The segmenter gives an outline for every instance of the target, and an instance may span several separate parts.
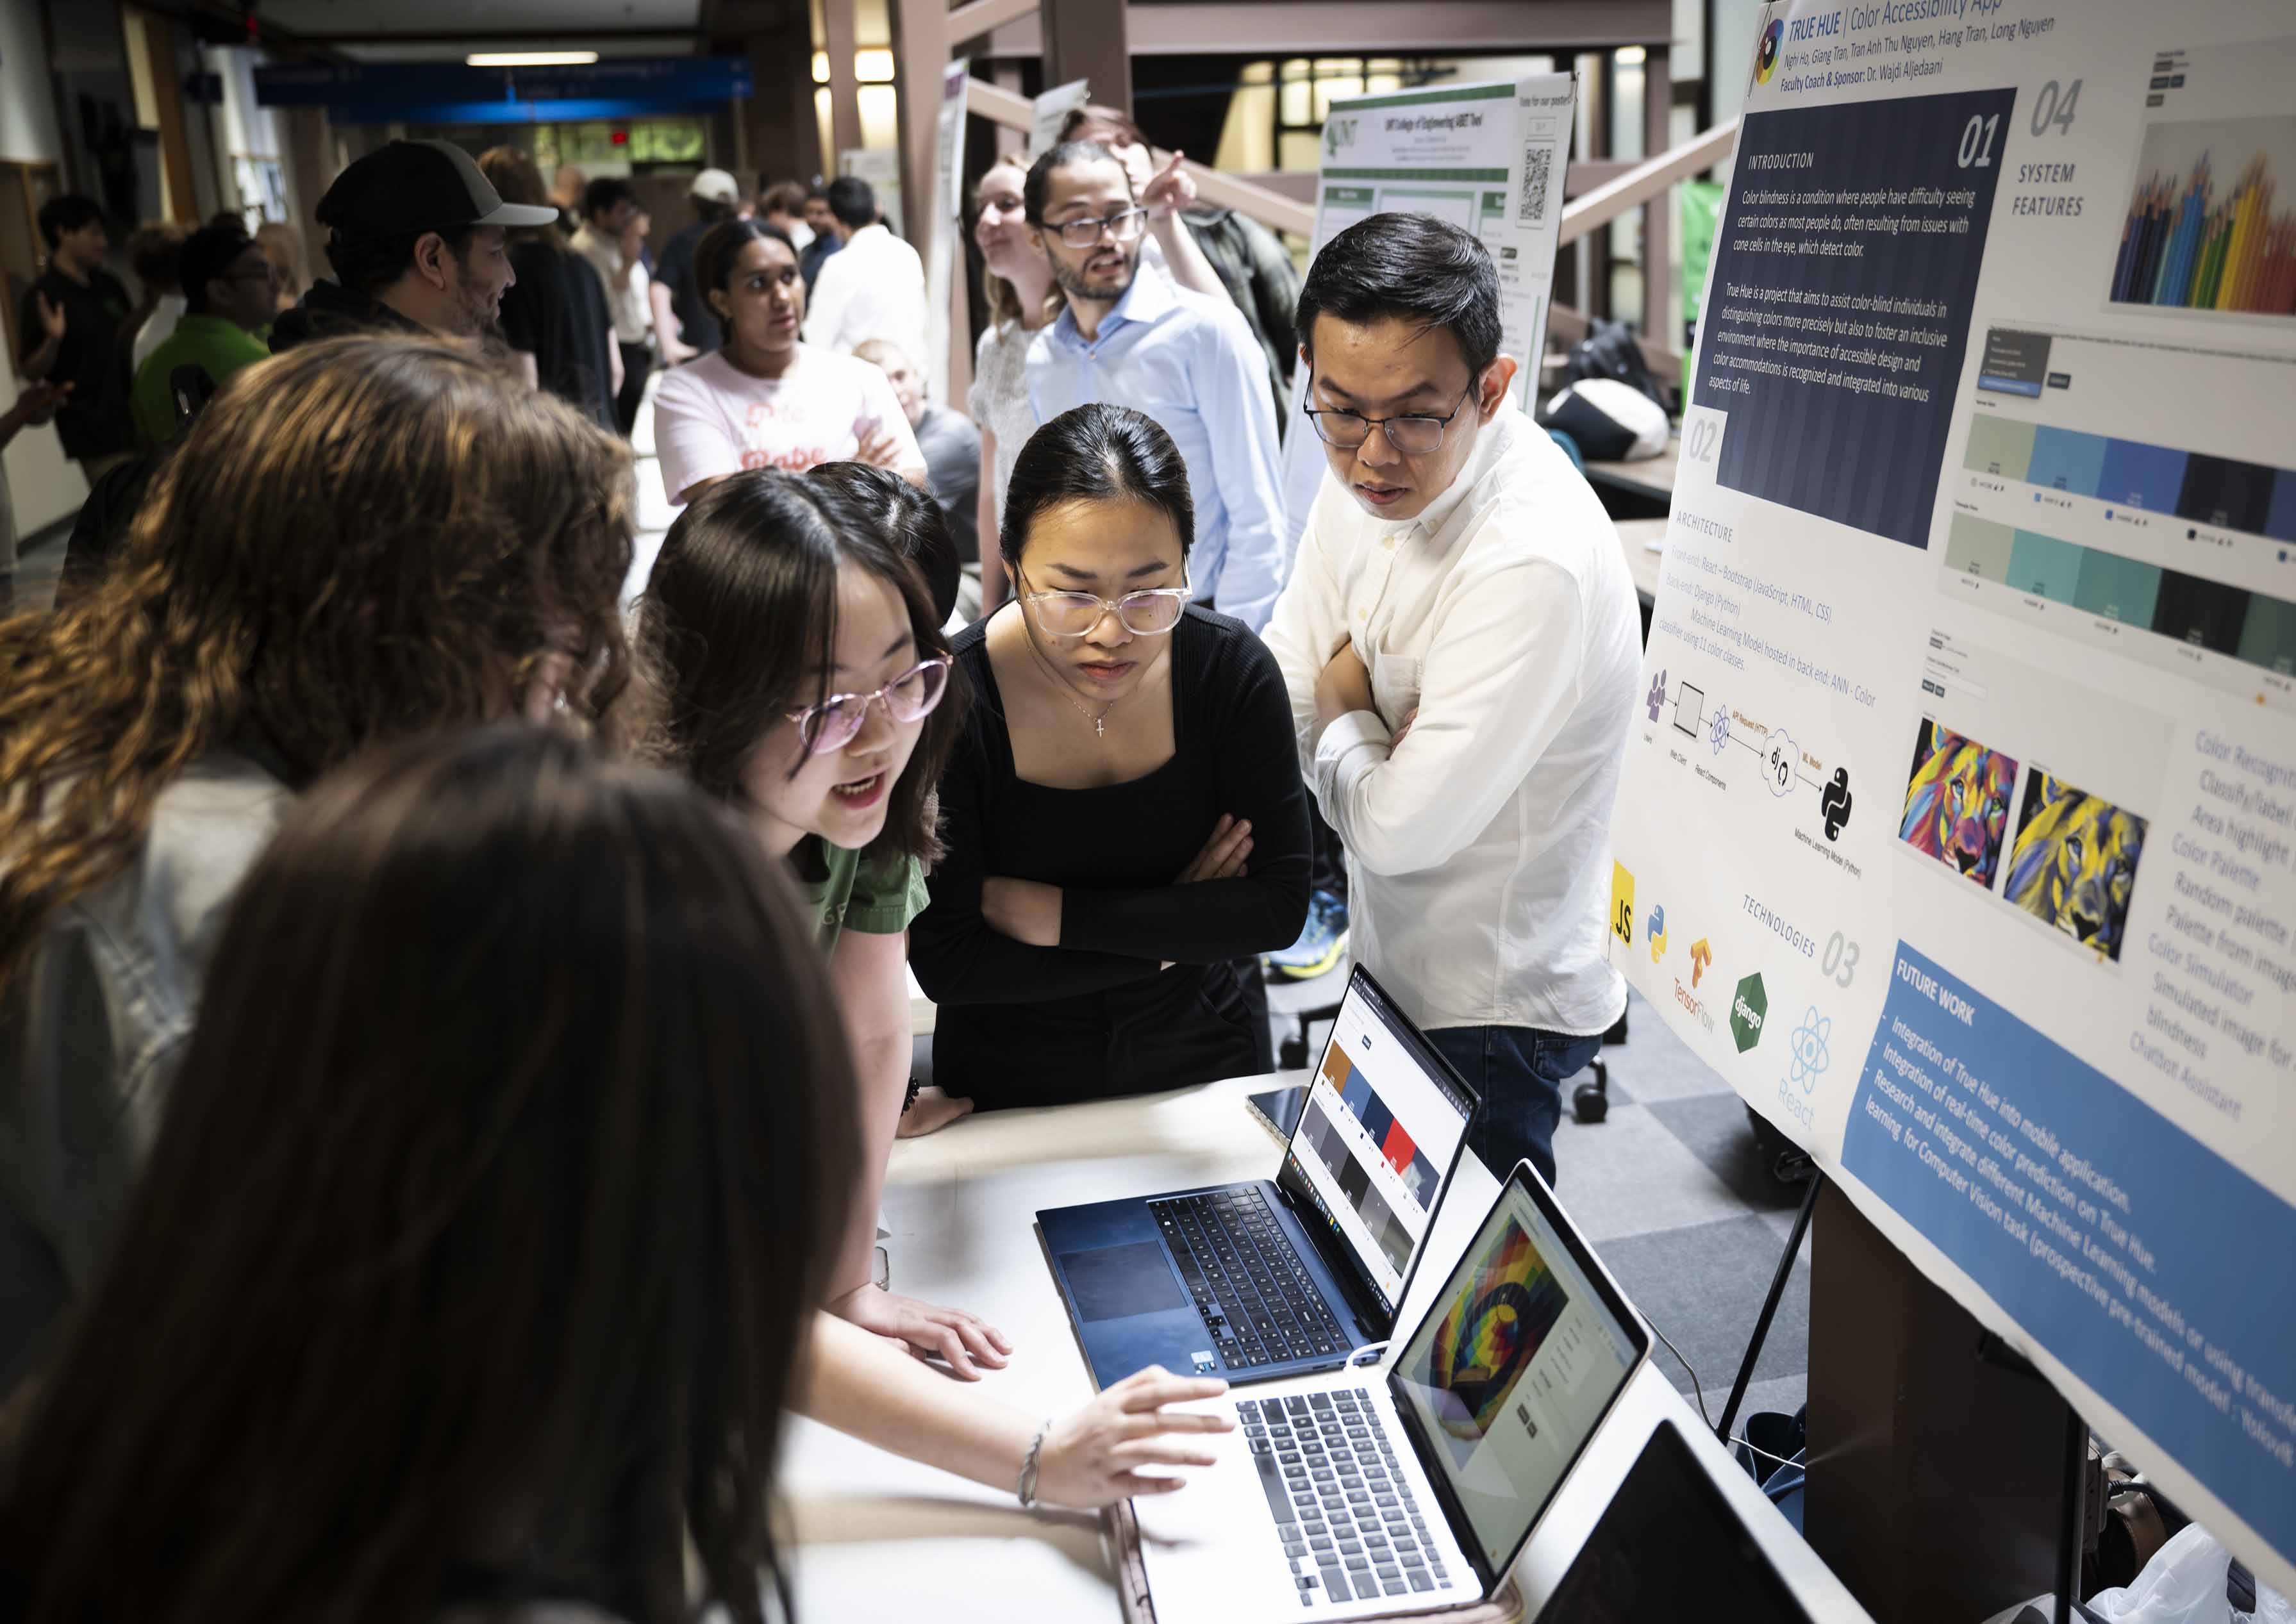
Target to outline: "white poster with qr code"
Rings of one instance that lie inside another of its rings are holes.
[[[1324,127],[1314,252],[1347,227],[1376,213],[1412,210],[1441,218],[1476,234],[1493,256],[1501,282],[1503,350],[1518,360],[1517,398],[1529,408],[1545,337],[1576,88],[1570,74],[1554,73],[1506,81],[1459,85],[1332,101]],[[1285,440],[1284,492],[1294,542],[1314,498],[1325,463],[1312,435],[1291,434]],[[1295,386],[1294,413],[1308,382],[1303,370]]]

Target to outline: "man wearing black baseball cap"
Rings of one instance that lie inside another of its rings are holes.
[[[505,249],[504,228],[553,224],[557,217],[551,209],[504,203],[464,151],[444,141],[396,141],[346,168],[319,202],[316,218],[330,230],[325,251],[338,281],[317,280],[298,306],[274,323],[271,343],[275,353],[315,338],[376,327],[475,337],[495,330],[501,296],[515,281]]]

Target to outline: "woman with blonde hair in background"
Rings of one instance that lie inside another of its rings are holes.
[[[977,344],[973,380],[968,397],[968,414],[980,431],[981,450],[978,533],[985,540],[999,535],[1004,490],[1017,455],[1037,427],[1025,387],[1025,360],[1031,339],[1059,315],[1052,265],[1030,243],[1022,201],[1028,162],[1017,153],[994,162],[976,184],[973,239],[987,268],[983,284],[990,318]],[[981,614],[992,613],[1010,590],[1002,560],[993,545],[980,548]]]
[[[527,711],[603,720],[626,683],[627,657],[616,601],[631,558],[633,481],[626,447],[457,342],[368,336],[312,343],[239,373],[209,405],[156,474],[117,561],[67,608],[0,622],[0,1390],[5,1390],[54,1308],[87,1288],[159,1124],[209,964],[221,910],[296,791],[374,742]]]

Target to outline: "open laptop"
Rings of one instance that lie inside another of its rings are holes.
[[[1702,1465],[1674,1421],[1661,1419],[1538,1618],[1540,1624],[1672,1624],[1680,1620],[1723,1616],[1749,1624],[1811,1624],[1813,1617],[1765,1554],[1759,1540]]]
[[[1286,1618],[1344,1619],[1471,1604],[1490,1597],[1649,1351],[1649,1332],[1528,1162],[1515,1168],[1451,1275],[1384,1372],[1347,1371],[1316,1378],[1281,1397],[1228,1398],[1242,1424],[1214,1443],[1218,1464],[1192,1474],[1185,1492],[1135,1500],[1148,1588],[1163,1624]]]
[[[1104,1389],[1149,1366],[1250,1382],[1341,1366],[1351,1349],[1386,1340],[1464,1138],[1475,1096],[1361,966],[1356,967],[1275,1178],[1039,1211],[1037,1218],[1046,1254],[1097,1385]]]

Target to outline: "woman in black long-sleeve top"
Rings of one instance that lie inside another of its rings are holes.
[[[1233,961],[1290,944],[1305,921],[1310,840],[1288,699],[1272,655],[1242,623],[1190,603],[1185,566],[1193,519],[1184,467],[1168,436],[1148,417],[1123,407],[1093,404],[1043,426],[1020,454],[1006,494],[1000,546],[1017,599],[953,644],[976,700],[939,788],[947,854],[930,879],[931,903],[912,927],[911,961],[920,984],[939,1006],[934,1045],[935,1082],[985,1108],[1051,1103],[1179,1086],[1262,1070],[1266,1044]]]

